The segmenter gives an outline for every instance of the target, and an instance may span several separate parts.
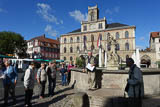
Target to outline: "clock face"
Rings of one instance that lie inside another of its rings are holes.
[[[96,25],[95,24],[91,24],[90,27],[90,29],[96,29]]]

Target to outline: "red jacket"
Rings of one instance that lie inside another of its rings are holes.
[[[70,63],[67,68],[67,71],[70,72],[72,67],[73,69],[74,67],[74,65],[70,65]]]

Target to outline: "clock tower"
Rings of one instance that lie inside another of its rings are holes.
[[[90,7],[88,5],[88,21],[82,21],[81,24],[81,32],[95,31],[100,30],[104,30],[106,26],[106,18],[104,17],[103,19],[99,19],[99,10],[97,4],[96,6]]]
[[[97,6],[97,5],[93,7],[88,7],[88,19],[89,23],[91,21],[97,21],[99,17],[99,10]]]

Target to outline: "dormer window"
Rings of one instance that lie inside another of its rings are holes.
[[[102,27],[102,23],[99,23],[99,29],[100,29],[104,28]]]
[[[83,27],[83,31],[87,31],[87,26],[85,24]]]
[[[64,38],[64,43],[66,43],[66,38]]]

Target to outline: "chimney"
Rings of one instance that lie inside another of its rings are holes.
[[[57,36],[57,41],[61,42],[60,41],[60,38],[58,37]]]
[[[43,37],[44,38],[45,38],[45,34],[41,36]]]

